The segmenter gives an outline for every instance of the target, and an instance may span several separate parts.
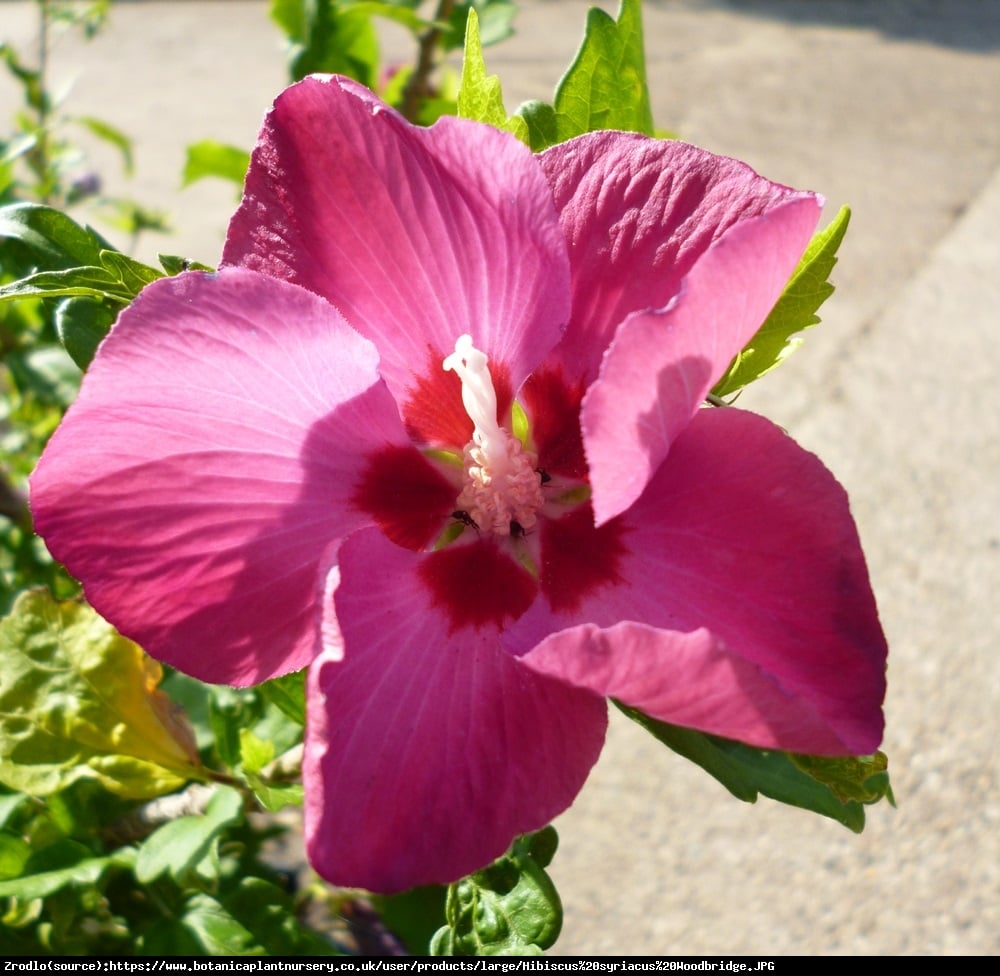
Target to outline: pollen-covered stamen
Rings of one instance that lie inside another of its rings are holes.
[[[481,531],[510,536],[512,521],[523,531],[532,527],[536,521],[535,513],[542,504],[541,480],[536,468],[536,457],[525,449],[518,439],[498,424],[496,417],[497,402],[486,354],[475,348],[470,335],[462,335],[456,342],[455,352],[444,360],[443,369],[455,371],[461,379],[463,404],[474,425],[473,439],[464,448],[465,483],[456,503],[456,508],[467,513]]]

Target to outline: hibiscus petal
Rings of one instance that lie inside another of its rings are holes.
[[[305,762],[307,848],[313,865],[333,883],[389,892],[423,884],[451,882],[498,857],[517,834],[540,828],[572,802],[601,750],[606,726],[606,705],[599,697],[531,672],[500,648],[495,626],[467,626],[455,632],[447,615],[438,610],[419,568],[424,557],[389,543],[378,530],[361,530],[342,545],[339,558],[341,581],[334,598],[343,648],[331,647],[311,669]]]
[[[247,685],[306,665],[318,652],[324,550],[371,518],[349,503],[370,446],[406,441],[394,401],[378,377],[376,349],[351,329],[328,303],[302,289],[238,268],[211,275],[190,274],[153,283],[123,314],[100,349],[83,382],[81,394],[49,444],[30,482],[35,525],[56,558],[85,583],[87,597],[97,610],[154,656],[204,680]]]
[[[243,202],[231,222],[223,259],[296,282],[328,298],[380,350],[382,375],[396,396],[414,433],[428,443],[443,442],[468,427],[455,376],[443,372],[441,362],[464,332],[489,356],[495,373],[506,373],[514,391],[559,339],[569,313],[569,262],[548,185],[529,149],[508,135],[467,120],[443,118],[430,129],[414,127],[354,82],[335,77],[309,78],[283,92],[267,116],[249,170]]]
[[[758,176],[747,164],[673,140],[655,140],[622,131],[590,133],[547,150],[538,157],[552,189],[570,251],[572,282],[572,318],[550,364],[561,363],[571,381],[591,382],[596,376],[603,354],[621,323],[634,311],[663,308],[678,292],[681,281],[709,246],[735,224],[760,215],[793,200],[817,200],[814,194],[792,190]]]
[[[881,738],[886,648],[859,541],[844,491],[822,464],[764,418],[733,409],[703,410],[681,436],[643,496],[628,513],[609,525],[620,525],[616,571],[621,583],[593,589],[568,610],[557,613],[540,601],[505,634],[505,641],[530,668],[598,693],[618,697],[658,718],[761,746],[818,754],[864,754],[875,750]]]
[[[589,468],[595,516],[599,525],[627,509],[641,494],[671,446],[737,352],[751,339],[777,300],[808,243],[820,213],[816,200],[808,197],[783,204],[764,215],[735,225],[700,257],[682,283],[680,292],[665,310],[636,313],[623,322],[604,358],[599,377],[584,396],[581,417],[584,446]]]

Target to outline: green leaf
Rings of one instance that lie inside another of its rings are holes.
[[[464,59],[458,99],[458,113],[460,117],[482,122],[511,133],[524,142],[528,142],[528,126],[524,119],[519,116],[508,117],[503,102],[500,80],[494,75],[487,75],[478,28],[478,16],[475,9],[470,9],[466,26]]]
[[[5,831],[0,831],[0,880],[6,880],[16,878],[20,876],[31,854],[31,846],[21,838]]]
[[[134,863],[135,853],[132,848],[124,848],[107,857],[94,857],[81,845],[71,841],[55,845],[68,854],[46,870],[35,870],[33,866],[37,858],[30,858],[24,869],[25,873],[20,877],[0,882],[0,898],[12,897],[27,901],[35,899],[46,898],[66,887],[84,888],[94,886],[107,870],[114,867],[130,868]],[[44,856],[49,851],[41,851]]]
[[[243,801],[239,792],[231,787],[220,786],[208,805],[204,815],[183,816],[160,827],[143,842],[136,861],[135,876],[140,883],[146,884],[167,873],[180,882],[193,871],[212,849],[213,845],[226,828],[243,820]]]
[[[338,73],[347,75],[374,89],[378,81],[379,52],[377,35],[368,12],[343,7],[334,0],[272,0],[271,16],[290,40],[289,70],[292,81],[297,81],[311,73]]]
[[[554,101],[556,128],[556,142],[562,142],[581,134],[604,129],[615,129],[653,135],[653,125],[646,76],[640,0],[622,0],[617,21],[598,8],[591,8],[588,15],[584,39],[572,64],[557,86]]]
[[[187,147],[186,161],[182,177],[182,186],[186,187],[202,179],[215,177],[231,181],[241,188],[249,165],[249,153],[244,150],[212,140],[202,140]]]
[[[88,129],[93,135],[118,149],[122,157],[123,165],[126,174],[131,176],[134,170],[133,147],[132,140],[121,131],[101,119],[87,116],[74,118],[74,121]]]
[[[195,937],[205,952],[211,955],[258,956],[267,954],[251,932],[234,918],[218,900],[205,893],[196,893],[188,899],[181,922]]]
[[[550,861],[555,848],[555,830],[550,826],[537,833],[518,838],[508,853],[483,870],[449,886],[445,910],[446,924],[434,936],[430,951],[436,955],[537,955],[554,943],[561,929],[562,911],[560,899],[544,868]]]
[[[262,778],[261,774],[264,769],[275,758],[275,747],[273,742],[261,739],[250,730],[240,728],[239,733],[242,771],[248,784],[263,807],[271,813],[290,805],[302,805],[304,798],[304,791],[300,784],[274,784]]]
[[[257,691],[284,713],[290,719],[300,725],[305,726],[305,690],[306,668],[279,678],[273,679],[257,686]]]
[[[100,264],[100,252],[111,247],[102,237],[90,228],[83,228],[62,212],[39,204],[29,203],[17,203],[0,208],[0,268],[22,274],[31,270],[31,266],[53,271]],[[6,259],[8,254],[14,255],[15,249],[20,260],[16,267]]]
[[[5,661],[0,673],[0,780],[11,788],[39,796],[52,794],[80,779],[94,779],[114,794],[134,798],[154,797],[178,789],[188,778],[202,778],[188,727],[167,697],[157,689],[162,673],[159,664],[146,656],[137,646],[119,635],[88,606],[72,601],[56,602],[45,591],[28,591],[18,597],[9,616],[0,621],[0,656]]]
[[[99,267],[90,265],[54,271],[41,271],[0,287],[0,301],[18,300],[27,297],[51,298],[84,297],[119,305],[129,304],[148,283],[164,276],[161,272],[114,250],[101,250],[98,254]]]
[[[814,236],[785,289],[762,326],[742,351],[736,356],[725,375],[712,390],[719,397],[731,395],[782,363],[803,341],[797,334],[819,322],[818,309],[835,289],[828,279],[836,263],[836,254],[849,224],[850,210],[845,205],[828,226]]]
[[[703,768],[739,799],[753,803],[760,795],[828,817],[859,833],[863,831],[865,823],[864,804],[875,802],[883,797],[891,797],[884,755],[880,754],[865,759],[817,757],[807,757],[774,750],[765,750],[655,720],[634,709],[616,703],[623,712],[647,730],[662,743]]]
[[[101,266],[116,276],[117,280],[121,282],[131,299],[150,283],[165,276],[162,272],[144,264],[120,252],[106,248],[100,252],[99,259]]]
[[[288,894],[273,884],[257,877],[247,877],[240,880],[236,888],[225,896],[219,906],[245,930],[253,934],[255,944],[269,954],[286,956],[307,954],[328,956],[341,955],[332,945],[313,932],[301,925],[296,917],[294,902]]]
[[[67,353],[81,370],[85,370],[91,361],[99,344],[107,334],[116,317],[117,310],[101,301],[86,297],[62,299],[57,306],[55,316],[56,331]]]
[[[871,756],[857,757],[819,757],[796,754],[789,754],[792,761],[808,775],[827,786],[842,803],[857,802],[864,804],[872,804],[884,798],[895,807],[895,801],[889,781],[887,756],[879,752]]]
[[[27,297],[53,298],[72,297],[87,297],[99,300],[109,300],[124,305],[133,297],[117,277],[103,267],[86,266],[56,271],[42,271],[0,287],[0,301],[15,300]]]

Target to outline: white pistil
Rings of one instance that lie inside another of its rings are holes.
[[[457,509],[468,513],[479,529],[501,535],[510,535],[512,522],[526,531],[536,523],[535,511],[542,505],[541,480],[535,468],[536,460],[533,454],[524,450],[519,440],[497,423],[497,401],[486,354],[474,347],[471,336],[462,334],[456,342],[455,352],[444,360],[443,369],[455,371],[461,380],[463,404],[474,425],[473,440],[464,448],[465,485],[457,500]]]

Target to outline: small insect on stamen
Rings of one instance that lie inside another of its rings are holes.
[[[548,483],[552,480],[551,476],[545,470],[541,468],[536,468],[535,471],[539,476],[541,485],[544,485]]]
[[[451,517],[457,521],[478,531],[478,525],[469,513],[469,512],[462,510],[456,510],[451,513]]]

